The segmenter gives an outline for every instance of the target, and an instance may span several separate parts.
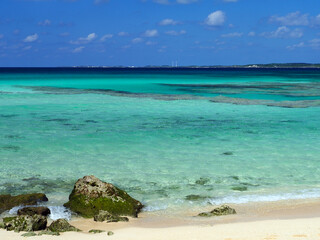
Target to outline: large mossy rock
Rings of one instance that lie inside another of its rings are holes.
[[[35,215],[33,216],[24,216],[8,217],[3,219],[4,224],[4,228],[9,231],[17,231],[15,232],[26,231],[28,232],[33,231],[37,231],[46,229],[47,223],[47,218],[43,216]]]
[[[100,210],[98,214],[94,216],[94,221],[101,222],[102,222],[106,221],[107,223],[114,222],[118,222],[120,221],[127,222],[130,220],[126,217],[123,217],[111,214],[108,211]]]
[[[121,215],[137,217],[137,215],[141,210],[143,206],[142,203],[136,200],[130,196],[124,191],[120,189],[109,183],[104,182],[94,176],[86,176],[76,182],[73,190],[69,197],[69,201],[63,206],[70,208],[74,212],[84,217],[89,218],[93,217],[98,214],[100,210],[104,210],[114,215],[119,216]]]
[[[198,216],[205,217],[219,216],[228,215],[236,214],[236,210],[226,205],[221,205],[223,206],[214,209],[210,212],[204,212],[199,214]]]
[[[26,208],[19,209],[17,213],[19,216],[22,215],[29,215],[27,216],[39,215],[47,217],[51,213],[49,208],[45,207],[24,207]]]
[[[5,211],[10,209],[16,206],[25,205],[35,205],[39,202],[44,201],[48,201],[48,199],[45,194],[41,193],[35,193],[33,194],[25,194],[16,196],[6,195],[0,195],[0,214]]]
[[[50,231],[55,232],[65,232],[74,231],[78,232],[81,231],[68,223],[67,220],[63,219],[59,219],[55,221],[51,223],[51,224],[48,228]]]

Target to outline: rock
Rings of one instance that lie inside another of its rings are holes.
[[[25,194],[16,196],[6,195],[0,195],[0,214],[5,211],[10,209],[16,206],[25,205],[35,205],[39,202],[44,201],[48,201],[48,199],[45,194],[41,193],[35,193],[33,194]]]
[[[26,215],[31,216],[36,215],[47,216],[51,214],[49,213],[51,213],[49,208],[45,207],[24,207],[26,208],[19,209],[17,213],[19,216],[22,215]]]
[[[236,213],[235,209],[232,208],[226,205],[222,205],[221,207],[216,208],[210,212],[204,212],[199,214],[198,216],[205,217],[219,216],[228,215],[236,214]]]
[[[37,234],[33,232],[27,232],[29,233],[25,233],[20,236],[26,237],[30,237],[37,236]]]
[[[107,235],[110,236],[114,235],[114,232],[110,231],[109,232],[108,230]]]
[[[69,197],[69,202],[63,205],[69,208],[76,213],[84,217],[88,218],[93,217],[98,214],[100,210],[104,210],[114,215],[120,216],[121,215],[137,217],[137,215],[141,210],[143,206],[142,203],[136,200],[130,196],[124,191],[120,189],[109,183],[104,182],[94,176],[86,176],[76,182],[73,190]]]
[[[47,218],[43,216],[35,215],[33,216],[26,216],[8,217],[3,219],[4,224],[4,228],[9,231],[17,231],[15,232],[26,231],[28,232],[33,231],[37,231],[46,229],[47,223]]]
[[[233,155],[233,152],[224,152],[223,155],[227,155],[228,156]]]
[[[0,219],[0,229],[4,229],[5,227],[5,225],[2,219]]]
[[[103,230],[91,229],[93,230],[89,230],[89,233],[98,234],[99,233],[106,232]]]
[[[109,213],[108,211],[100,210],[98,214],[94,216],[94,221],[101,222],[102,222],[106,221],[107,223],[112,222],[117,222],[122,221],[127,222],[130,220],[126,217],[122,217],[115,215]]]
[[[55,221],[51,223],[51,224],[48,228],[50,231],[55,232],[60,232],[77,231],[75,232],[81,231],[68,223],[65,219],[59,219]]]

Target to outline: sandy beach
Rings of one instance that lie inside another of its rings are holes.
[[[265,240],[298,239],[320,239],[320,205],[317,199],[308,200],[282,201],[266,203],[253,203],[233,205],[238,211],[237,215],[220,217],[206,218],[193,217],[197,214],[191,211],[178,214],[177,216],[158,213],[142,213],[139,218],[131,218],[128,223],[99,223],[89,220],[80,218],[71,220],[70,223],[83,231],[82,233],[73,232],[63,233],[59,236],[39,236],[31,237],[31,239],[47,240],[54,239],[82,240],[101,239],[111,238],[116,240],[135,239],[184,239],[189,240],[202,239],[237,240],[243,239],[254,240],[261,239]],[[2,230],[0,232],[0,239],[26,239],[20,235],[23,233],[9,232]],[[99,234],[88,234],[89,229],[98,229],[107,231]],[[106,235],[109,230],[115,234],[111,236]]]

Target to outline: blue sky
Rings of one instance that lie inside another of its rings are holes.
[[[181,65],[224,65],[281,62],[320,62],[320,0],[201,0],[0,0],[0,66],[70,66],[81,65],[118,66],[171,65],[173,61]]]

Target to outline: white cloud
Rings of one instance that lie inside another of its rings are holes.
[[[293,12],[288,14],[285,16],[271,16],[269,20],[271,21],[269,22],[276,22],[282,24],[280,25],[293,26],[307,26],[309,23],[309,19],[308,14],[301,14],[298,10],[297,12]]]
[[[207,25],[212,26],[222,26],[224,23],[226,19],[225,13],[219,10],[214,12],[213,12],[210,14],[208,16],[205,22]]]
[[[182,4],[188,4],[193,3],[199,1],[197,0],[176,0],[177,3]]]
[[[152,0],[156,3],[163,4],[169,4],[169,1],[167,0]]]
[[[25,51],[30,50],[32,47],[33,46],[27,46],[22,49]]]
[[[36,34],[30,35],[26,37],[23,41],[26,42],[32,42],[36,41],[39,37],[37,33]]]
[[[85,47],[83,46],[79,46],[81,47],[78,47],[72,50],[73,53],[78,53],[82,52]]]
[[[292,30],[285,26],[282,26],[280,27],[274,31],[270,32],[265,32],[261,34],[261,36],[269,38],[299,38],[303,36],[303,31],[300,29],[296,29]]]
[[[158,30],[154,29],[150,30],[146,30],[144,34],[145,37],[155,37],[159,35]]]
[[[38,25],[43,26],[50,26],[51,25],[51,21],[47,19],[43,21],[40,21],[38,24]]]
[[[86,44],[92,41],[97,38],[97,34],[93,33],[90,34],[86,37],[80,37],[78,40],[74,41],[70,41],[71,44]]]
[[[287,49],[292,50],[296,49],[297,48],[305,47],[305,43],[303,42],[298,43],[300,44],[296,44],[289,46],[287,46]]]
[[[156,45],[157,43],[158,42],[148,41],[144,44],[149,45]]]
[[[95,4],[106,3],[110,1],[108,0],[95,0],[94,2]]]
[[[171,30],[173,31],[167,31],[166,34],[169,35],[173,36],[177,36],[181,35],[186,34],[186,31],[185,30],[177,31]]]
[[[256,33],[252,31],[248,33],[248,36],[253,37],[257,34]]]
[[[235,37],[242,37],[243,35],[243,33],[235,32],[234,33],[230,33],[221,35],[221,37],[226,37],[224,38],[228,37],[232,37],[230,38]]]
[[[121,36],[128,36],[130,34],[127,32],[119,32],[118,35]]]
[[[134,38],[132,41],[132,43],[136,44],[139,43],[143,42],[143,39],[141,38]]]
[[[177,0],[173,1],[165,0],[153,0],[153,2],[160,4],[170,4],[176,2],[174,3],[181,4],[189,4],[194,3],[200,1],[198,0]]]
[[[168,25],[175,25],[179,24],[179,22],[172,19],[163,19],[163,20],[159,22],[159,25],[165,26]]]
[[[310,48],[318,50],[320,49],[320,39],[313,39],[306,42],[300,42],[300,43],[289,46],[287,46],[287,49],[290,50],[295,50],[297,48]]]
[[[107,40],[108,39],[112,38],[113,36],[113,34],[107,34],[103,36],[100,38],[101,43],[102,42],[103,42]]]

